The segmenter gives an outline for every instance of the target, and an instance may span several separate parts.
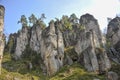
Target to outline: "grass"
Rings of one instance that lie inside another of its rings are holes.
[[[0,76],[0,80],[12,80],[16,79],[23,80],[33,80],[31,79],[36,80],[40,79],[38,78],[40,77],[34,76],[28,73],[24,75],[17,72],[10,72],[3,68],[2,69],[2,74]]]
[[[29,62],[25,60],[21,60],[17,61],[11,60],[10,54],[4,54],[3,63],[2,74],[0,76],[0,80],[14,80],[14,78],[21,80],[91,80],[96,79],[105,80],[105,76],[103,75],[97,75],[91,72],[87,72],[84,68],[84,67],[79,64],[80,63],[75,62],[71,65],[66,65],[59,70],[56,74],[50,77],[43,75],[42,70],[41,71],[40,66],[39,66],[34,69],[30,70],[26,67],[26,63]]]
[[[27,65],[29,62],[29,61],[22,59],[24,60],[20,60],[16,61],[12,60],[10,54],[9,53],[5,53],[3,58],[2,65],[3,63],[2,74],[0,76],[0,80],[14,80],[14,78],[18,78],[20,80],[45,80],[49,77],[47,77],[43,75],[41,70],[40,67],[36,67],[36,68],[31,70],[29,69],[28,69]]]
[[[58,72],[53,76],[52,77],[50,80],[91,80],[96,79],[105,80],[105,76],[104,75],[100,75],[100,76],[95,74],[91,72],[87,72],[84,68],[77,63],[75,63],[70,66],[67,65],[65,66],[61,69],[60,70],[59,72]]]

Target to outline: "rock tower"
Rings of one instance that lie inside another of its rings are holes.
[[[0,75],[1,73],[2,60],[4,48],[4,37],[3,33],[4,25],[4,16],[5,10],[4,6],[0,5]]]

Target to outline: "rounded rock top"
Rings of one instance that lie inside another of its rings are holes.
[[[6,10],[4,9],[6,8],[2,5],[0,5],[0,9]]]

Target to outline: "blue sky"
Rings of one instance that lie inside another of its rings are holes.
[[[62,15],[68,15],[68,16],[73,13],[75,13],[79,19],[80,17],[80,16],[86,13],[90,13],[90,14],[94,15],[95,18],[98,19],[99,24],[101,29],[103,30],[107,25],[107,17],[115,18],[116,14],[120,13],[120,4],[119,0],[0,0],[0,4],[5,6],[5,21],[4,26],[5,24],[5,33],[8,34],[16,32],[21,28],[21,24],[17,24],[18,21],[23,14],[27,16],[25,17],[29,17],[33,12],[36,16],[36,17],[40,17],[40,15],[44,12],[47,18],[45,20],[46,24],[52,19],[56,18],[54,17],[61,18]]]

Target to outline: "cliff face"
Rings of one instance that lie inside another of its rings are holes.
[[[97,21],[93,16],[89,14],[86,14],[82,16],[81,17],[79,21],[81,25],[85,27],[86,31],[93,30],[94,30],[96,35],[97,35],[99,42],[102,43],[102,38],[101,31],[99,25]]]
[[[103,50],[105,49],[100,47],[100,43],[96,34],[95,35],[95,31],[91,30],[87,32],[84,32],[83,36],[81,36],[81,37],[78,41],[75,47],[75,51],[77,52],[78,56],[83,56],[79,58],[81,59],[80,60],[84,61],[82,63],[88,71],[92,71],[97,73],[101,73],[105,71],[111,67],[111,65],[105,50]]]
[[[29,28],[28,27],[25,27],[26,26],[22,27],[22,29],[20,31],[18,31],[17,37],[16,37],[16,48],[15,48],[15,57],[17,59],[20,58],[20,56],[22,55],[22,53],[25,49],[27,44],[28,44],[28,41],[29,41]],[[24,53],[23,54],[24,54]]]
[[[49,27],[44,30],[42,34],[41,43],[40,42],[41,46],[41,50],[40,48],[41,53],[41,57],[43,58],[45,66],[46,66],[48,76],[49,75],[51,75],[58,71],[63,65],[64,51],[64,47],[62,34],[57,27],[56,29],[53,21],[51,22],[50,23]]]
[[[107,68],[108,70],[111,66],[111,65],[106,52],[104,48],[101,47],[104,45],[102,41],[102,37],[101,32],[99,28],[99,26],[96,19],[91,15],[87,14],[82,16],[81,16],[80,20],[80,24],[85,27],[85,29],[81,34],[78,40],[77,39],[77,43],[75,47],[75,50],[79,56],[83,56],[79,58],[81,59],[80,60],[84,61],[82,62],[85,67],[88,71],[93,71],[99,73],[106,71]]]
[[[34,25],[31,29],[30,37],[31,35],[30,39],[30,43],[29,41],[30,45],[30,46],[33,50],[38,52],[39,54],[40,52],[41,43],[40,45],[41,42],[41,37],[42,39],[41,33],[42,35],[42,30],[40,25]]]
[[[22,27],[22,31],[21,29],[17,34],[17,37],[14,37],[13,43],[15,43],[14,45],[16,46],[14,51],[14,55],[16,59],[20,59],[23,54],[26,54],[24,51],[28,45],[31,49],[37,52],[37,54],[40,54],[43,64],[42,70],[48,74],[48,75],[52,75],[56,72],[64,65],[71,64],[75,61],[79,62],[89,71],[98,72],[96,73],[101,73],[105,71],[110,68],[110,63],[105,50],[102,48],[101,47],[102,44],[103,46],[101,32],[99,28],[99,26],[96,19],[91,15],[87,14],[84,15],[80,17],[80,23],[76,23],[72,24],[72,30],[68,29],[64,30],[62,30],[64,24],[62,24],[62,21],[55,21],[57,22],[51,21],[49,25],[49,26],[44,29],[43,31],[42,27],[41,29],[42,25],[37,25],[37,24],[30,28],[26,27]],[[66,50],[68,47],[70,50],[67,55],[66,52],[63,50]]]
[[[4,26],[4,13],[5,9],[1,4],[0,7],[0,73],[1,75],[1,70],[2,64],[1,66],[2,61],[4,48],[5,44],[5,35],[3,34]]]
[[[109,51],[109,55],[112,60],[120,64],[120,48],[119,50],[120,46],[120,17],[117,17],[113,19],[109,22],[107,30],[107,39],[108,39],[110,44],[111,44]]]

